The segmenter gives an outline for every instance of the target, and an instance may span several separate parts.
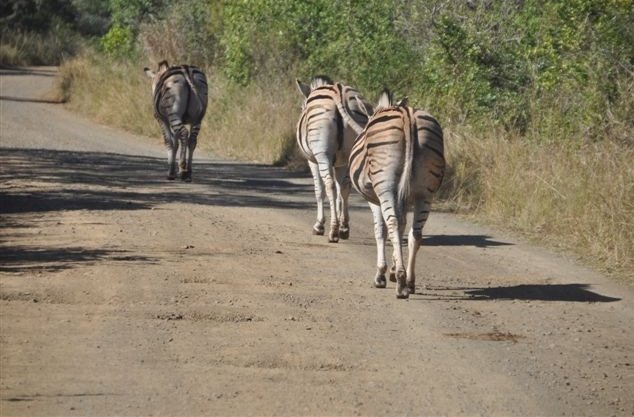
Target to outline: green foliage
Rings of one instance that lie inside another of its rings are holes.
[[[401,70],[414,62],[414,57],[395,31],[395,17],[400,13],[400,5],[379,0],[359,1],[355,0],[343,3],[324,0],[312,1],[281,2],[273,0],[255,0],[244,2],[231,2],[225,5],[223,12],[224,30],[221,41],[224,48],[224,70],[229,78],[241,84],[246,84],[252,79],[272,73],[285,73],[292,77],[291,72],[306,78],[321,72],[354,82],[361,87],[377,90],[388,83],[398,88],[408,82]]]
[[[10,25],[13,30],[17,30],[29,32],[45,33],[51,29],[55,22],[61,22],[69,24],[74,20],[76,12],[70,0],[49,0],[45,1],[31,0],[5,0],[0,7],[1,15],[0,20],[3,26]]]
[[[102,50],[111,57],[121,58],[126,57],[130,57],[134,51],[134,36],[130,28],[117,26],[115,25],[102,37],[100,42]]]
[[[125,27],[136,33],[141,23],[161,17],[163,11],[169,3],[169,0],[110,0],[110,4],[111,18],[113,25]]]

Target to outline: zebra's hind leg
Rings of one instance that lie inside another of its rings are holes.
[[[319,170],[319,174],[325,186],[326,194],[329,202],[331,219],[330,220],[330,229],[328,238],[330,243],[337,243],[339,239],[339,222],[337,210],[337,204],[336,187],[333,169],[331,159],[324,153],[315,155],[317,161]]]
[[[324,235],[324,224],[325,222],[324,209],[323,205],[325,196],[324,185],[319,173],[318,165],[315,162],[309,161],[308,162],[313,177],[314,183],[314,187],[317,204],[317,219],[312,229],[314,235]]]
[[[385,273],[387,269],[387,265],[385,257],[385,240],[387,233],[387,229],[382,214],[380,206],[370,203],[368,203],[372,212],[374,221],[374,232],[377,250],[377,271],[374,280],[374,286],[377,288],[386,288],[386,280]]]
[[[387,225],[388,231],[393,248],[393,265],[395,266],[396,288],[396,294],[397,298],[402,299],[408,298],[409,294],[409,290],[406,284],[406,272],[403,259],[403,253],[401,245],[401,240],[403,225],[401,217],[405,217],[405,213],[400,213],[396,208],[396,198],[389,196],[382,201],[382,212],[384,220]]]
[[[178,141],[172,134],[168,125],[162,121],[161,117],[156,117],[159,123],[164,141],[166,147],[168,160],[168,169],[167,180],[174,180],[176,177],[176,155],[178,148]]]
[[[187,153],[189,145],[189,132],[185,126],[181,125],[180,129],[176,133],[177,138],[180,143],[179,166],[179,171],[180,177],[182,181],[191,181],[191,174],[188,170],[187,163]]]
[[[191,129],[189,134],[188,143],[187,161],[185,173],[186,173],[183,179],[187,182],[191,182],[192,178],[192,168],[193,154],[195,149],[197,145],[197,137],[199,133],[200,129],[200,124],[191,125]]]
[[[335,167],[335,171],[337,180],[337,201],[339,216],[339,237],[344,240],[349,238],[350,231],[349,226],[349,221],[348,200],[351,188],[351,183],[347,166],[343,166],[339,167]]]
[[[415,281],[416,283],[415,268],[416,258],[417,252],[422,242],[422,231],[429,215],[431,205],[431,201],[420,198],[415,200],[412,226],[409,233],[408,246],[408,252],[407,283],[410,293],[415,293]]]

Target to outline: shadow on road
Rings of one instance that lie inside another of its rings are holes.
[[[503,286],[483,288],[441,287],[431,287],[419,294],[422,300],[463,300],[467,301],[508,300],[558,301],[569,302],[610,302],[619,301],[622,299],[601,295],[589,290],[590,285],[575,283],[573,284],[531,284],[511,286]],[[451,290],[451,294],[444,293]]]
[[[22,214],[34,214],[36,220],[41,214],[75,210],[89,210],[93,211],[150,209],[158,205],[169,203],[189,203],[214,206],[257,207],[293,209],[313,206],[312,184],[296,184],[302,174],[254,164],[240,164],[198,161],[194,167],[194,183],[190,184],[165,180],[166,162],[163,158],[92,152],[74,152],[53,150],[0,148],[0,272],[17,274],[32,271],[57,271],[102,261],[156,263],[157,259],[115,250],[72,247],[39,248],[30,246],[15,246],[14,242],[24,235],[24,230],[33,224],[34,217],[18,216]]]
[[[433,236],[425,237],[422,244],[426,246],[473,246],[481,248],[495,246],[503,246],[514,245],[511,243],[491,240],[491,237],[486,235],[435,235]]]
[[[294,209],[308,207],[312,202],[312,185],[294,183],[307,175],[255,164],[247,164],[195,161],[193,173],[194,183],[190,184],[165,180],[167,161],[162,158],[93,152],[72,152],[68,151],[0,148],[0,181],[5,184],[17,180],[33,183],[32,192],[22,186],[14,191],[9,187],[0,187],[0,214],[66,210],[128,210],[147,209],[159,204],[178,202],[223,206],[289,208]]]
[[[125,250],[88,249],[81,247],[73,247],[46,249],[33,247],[19,246],[15,247],[4,247],[0,249],[0,272],[15,273],[34,271],[38,271],[55,272],[71,268],[79,264],[87,264],[94,263],[100,260],[123,261],[150,263],[157,263],[155,259],[143,256],[131,255]]]
[[[0,76],[17,76],[32,75],[49,77],[53,77],[57,75],[57,70],[53,67],[49,68],[43,67],[35,67],[31,68],[19,67],[15,67],[3,65],[0,65]]]
[[[64,101],[56,100],[42,99],[28,98],[24,98],[8,96],[0,96],[0,101],[5,101],[24,102],[35,103],[58,104],[62,104],[63,102]]]

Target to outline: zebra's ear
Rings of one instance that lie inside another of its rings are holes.
[[[152,71],[147,67],[144,68],[144,72],[148,78],[154,78],[154,72]]]
[[[404,97],[396,103],[396,106],[407,106],[408,104],[408,97]]]
[[[167,61],[165,60],[164,60],[159,63],[158,72],[160,73],[168,69],[169,69],[169,65]]]
[[[306,98],[308,97],[311,91],[310,86],[301,82],[299,79],[296,79],[296,83],[298,88],[302,95]]]

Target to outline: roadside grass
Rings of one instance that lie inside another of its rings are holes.
[[[151,93],[151,84],[142,69],[128,62],[103,62],[92,55],[84,55],[62,63],[60,67],[60,76],[57,83],[57,93],[60,100],[67,102],[67,106],[73,110],[88,115],[98,122],[118,127],[142,135],[160,138],[160,130],[153,116]]]
[[[574,252],[586,263],[634,284],[634,150],[628,125],[614,121],[613,126],[624,126],[613,134],[614,139],[571,141],[545,140],[510,134],[500,130],[471,129],[464,125],[446,127],[446,150],[449,169],[440,194],[439,207],[467,215],[480,222],[495,224],[552,247]],[[283,165],[306,166],[297,154],[294,136],[301,100],[291,80],[262,80],[245,87],[236,86],[212,70],[207,68],[209,83],[209,106],[198,145],[220,157]],[[139,66],[127,63],[105,62],[93,56],[85,55],[62,64],[58,93],[68,100],[68,106],[101,122],[160,139],[160,130],[152,115],[150,83]]]
[[[56,65],[62,62],[66,58],[75,54],[80,47],[81,42],[79,36],[62,25],[56,25],[50,33],[42,34],[33,32],[17,31],[12,31],[7,29],[3,29],[0,34],[0,65],[20,66],[33,65]]]
[[[464,136],[450,132],[446,136],[447,157],[451,173],[443,186],[441,200],[452,209],[466,214],[479,221],[492,223],[521,234],[549,246],[574,252],[585,262],[634,283],[634,148],[609,140],[581,145],[562,143],[535,143],[519,137],[506,137],[501,134],[494,134],[486,137]]]

